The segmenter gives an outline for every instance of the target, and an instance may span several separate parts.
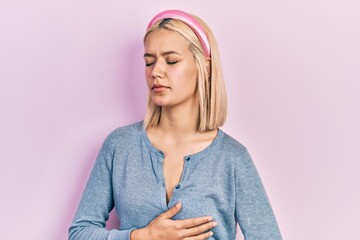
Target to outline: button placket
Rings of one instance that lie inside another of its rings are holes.
[[[177,195],[178,197],[178,192],[183,184],[183,183],[187,176],[187,174],[189,170],[189,162],[191,158],[188,156],[184,156],[183,160],[184,162],[184,164],[183,171],[179,182],[176,186],[175,184],[174,190],[171,201],[171,204],[169,203],[170,206],[174,200],[176,203]]]
[[[161,198],[161,204],[163,208],[164,212],[165,211],[169,209],[167,204],[166,201],[166,192],[165,179],[163,173],[163,167],[164,155],[162,152],[158,152],[158,165],[157,172],[158,170],[158,175],[160,178]]]
[[[185,156],[184,159],[184,164],[183,173],[181,177],[180,181],[178,185],[180,185],[187,177],[189,171],[190,165],[189,166],[191,158],[190,156]]]

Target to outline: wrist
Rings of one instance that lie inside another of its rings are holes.
[[[130,236],[130,240],[142,240],[146,239],[145,240],[149,239],[149,234],[147,228],[142,228],[140,229],[136,229],[131,232]]]

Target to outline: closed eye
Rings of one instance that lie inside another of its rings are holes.
[[[150,62],[152,63],[145,63],[145,66],[148,67],[154,64],[154,62]]]
[[[172,65],[177,63],[179,61],[168,61],[167,64]]]

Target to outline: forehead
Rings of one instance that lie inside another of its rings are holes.
[[[189,41],[188,41],[180,34],[174,31],[164,29],[160,29],[149,33],[146,38],[144,44],[145,52],[154,53],[158,52],[173,51],[177,51],[181,52],[185,51],[189,51]]]

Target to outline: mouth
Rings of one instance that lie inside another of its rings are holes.
[[[160,92],[169,88],[169,87],[159,84],[154,84],[151,88],[152,91],[156,92]]]

